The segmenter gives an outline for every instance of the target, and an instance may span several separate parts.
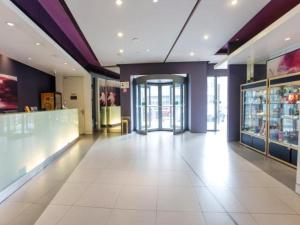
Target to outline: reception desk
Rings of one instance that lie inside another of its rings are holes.
[[[12,193],[22,185],[29,179],[50,163],[54,159],[69,145],[79,137],[78,114],[78,109],[69,109],[65,110],[25,113],[7,114],[0,114],[0,202]]]

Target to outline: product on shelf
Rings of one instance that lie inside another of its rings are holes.
[[[264,89],[258,88],[260,89],[253,89],[245,90],[243,96],[243,112],[242,127],[242,131],[244,131],[252,133],[261,136],[265,136],[266,134],[266,90]]]
[[[292,86],[287,86],[283,85],[278,87],[270,87],[270,126],[269,139],[275,141],[285,143],[285,144],[298,145],[298,131],[297,122],[299,118],[300,94],[300,85]]]

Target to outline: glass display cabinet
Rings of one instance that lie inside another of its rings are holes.
[[[241,86],[241,139],[240,137],[241,143],[261,153],[266,154],[267,128],[267,80],[245,84]]]
[[[300,73],[299,75],[287,76],[289,77],[274,78],[269,80],[269,135],[268,133],[269,140],[268,142],[269,156],[274,157],[279,160],[292,165],[297,165],[298,132],[299,134],[298,127],[299,114],[300,100]]]

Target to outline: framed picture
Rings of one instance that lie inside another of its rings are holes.
[[[267,63],[267,76],[268,78],[291,74],[300,72],[300,49],[294,51],[278,57],[270,60]]]
[[[13,110],[19,109],[18,108],[18,104],[17,85],[17,77],[3,74],[0,74],[0,111]]]

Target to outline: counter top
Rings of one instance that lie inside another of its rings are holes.
[[[78,110],[76,109],[61,109],[59,110],[44,111],[40,111],[26,112],[14,112],[8,113],[10,112],[4,113],[0,113],[0,116],[13,115],[17,115],[28,114],[39,113],[43,113],[56,112],[68,110]]]

